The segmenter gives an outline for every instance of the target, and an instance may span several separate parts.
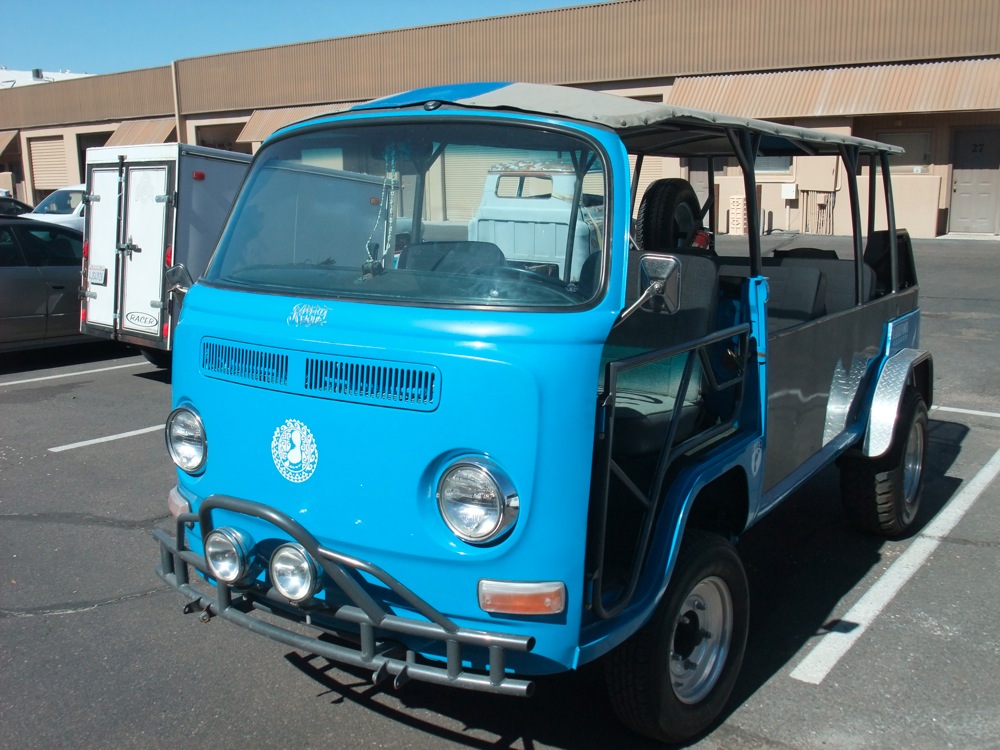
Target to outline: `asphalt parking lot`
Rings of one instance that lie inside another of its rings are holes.
[[[159,554],[149,532],[167,523],[166,494],[174,480],[160,430],[170,406],[170,377],[128,349],[99,343],[0,357],[0,747],[174,747],[190,743],[213,747],[536,748],[648,747],[617,725],[596,668],[539,681],[535,697],[524,700],[458,692],[412,684],[399,691],[371,685],[365,673],[347,671],[219,621],[202,624],[154,574]],[[699,748],[1000,748],[1000,510],[1000,390],[995,353],[1000,339],[1000,295],[995,274],[1000,242],[917,241],[924,344],[935,356],[935,395],[923,507],[915,534],[892,543],[862,536],[849,529],[840,511],[837,469],[828,469],[746,535],[739,545],[751,580],[752,621],[747,660],[724,721],[692,746]]]

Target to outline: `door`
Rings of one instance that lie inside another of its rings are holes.
[[[46,291],[39,269],[28,265],[11,228],[0,226],[0,344],[39,340],[45,337]]]
[[[135,165],[128,167],[126,185],[126,211],[124,225],[124,240],[121,258],[121,299],[119,325],[122,333],[160,337],[164,315],[163,302],[163,278],[169,205],[167,201],[169,169],[166,164],[152,165]]]
[[[996,234],[998,230],[998,216],[1000,212],[1000,129],[960,131],[956,133],[954,143],[954,170],[949,232]]]
[[[108,335],[114,330],[116,308],[116,280],[119,196],[118,189],[118,167],[92,167],[88,186],[91,194],[87,229],[88,251],[86,287],[86,320],[89,334]],[[108,331],[93,331],[94,325]]]
[[[92,166],[90,176],[91,197],[88,233],[86,332],[99,335],[105,328],[111,337],[160,338],[165,314],[163,307],[163,281],[166,247],[170,240],[172,166],[164,163],[124,164],[121,173],[117,165]]]
[[[82,256],[82,236],[71,229],[42,222],[17,225],[14,230],[29,264],[35,267],[44,285],[45,338],[53,338],[79,334],[79,299],[80,275]]]

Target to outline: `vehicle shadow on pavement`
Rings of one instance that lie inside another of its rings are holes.
[[[32,371],[102,362],[119,358],[136,356],[136,350],[114,341],[103,341],[95,339],[93,343],[89,342],[46,348],[9,352],[0,355],[0,375],[31,372]]]
[[[827,468],[747,533],[738,545],[749,577],[751,596],[750,634],[741,675],[723,720],[760,689],[772,676],[806,655],[810,641],[836,628],[851,626],[830,616],[836,607],[871,571],[886,561],[886,545],[896,546],[921,533],[957,491],[961,481],[947,474],[959,454],[970,429],[963,425],[931,419],[928,428],[929,448],[925,462],[924,488],[918,517],[909,535],[890,541],[852,529],[841,509],[839,472],[835,465]]]
[[[335,704],[349,701],[405,727],[413,728],[427,736],[429,742],[484,749],[552,747],[588,750],[624,747],[640,749],[664,747],[632,734],[617,721],[605,691],[601,664],[587,665],[578,672],[537,678],[535,694],[529,699],[493,695],[423,684],[410,684],[396,691],[390,682],[377,686],[371,684],[369,672],[330,663],[321,657],[301,655],[293,652],[286,655],[288,661],[324,688],[322,695]]]
[[[857,532],[848,523],[840,507],[839,470],[831,465],[745,535],[738,546],[748,573],[752,602],[749,640],[741,674],[728,706],[712,729],[690,744],[717,733],[729,717],[777,673],[789,666],[810,640],[839,625],[830,614],[873,569],[884,562],[884,546],[905,543],[906,539],[889,541]],[[368,671],[330,664],[325,658],[289,652],[285,659],[324,688],[320,695],[337,705],[347,700],[403,726],[418,730],[432,740],[473,748],[544,747],[573,748],[654,748],[663,746],[632,735],[617,721],[605,690],[601,663],[588,665],[577,672],[537,678],[535,694],[529,700],[415,684],[394,691],[391,682],[375,687]],[[913,535],[918,535],[955,493],[961,481],[947,475],[968,433],[967,426],[931,419],[923,498]],[[724,732],[724,742],[739,741],[739,728]]]
[[[169,386],[172,382],[172,370],[168,368],[159,369],[135,373],[133,377],[141,378],[153,382],[161,383]]]

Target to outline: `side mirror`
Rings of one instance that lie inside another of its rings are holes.
[[[639,267],[639,286],[643,310],[673,314],[680,308],[680,263],[676,257],[668,255],[655,255],[649,254],[640,258]]]
[[[680,262],[675,256],[647,254],[640,257],[635,271],[638,275],[638,289],[640,294],[637,300],[620,315],[614,325],[618,326],[640,308],[649,312],[671,314],[677,312],[680,306]]]
[[[186,294],[194,282],[189,272],[183,264],[177,264],[168,269],[165,273],[165,281],[169,292],[176,292],[180,294]]]

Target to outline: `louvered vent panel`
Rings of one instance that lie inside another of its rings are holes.
[[[388,363],[350,358],[319,358],[309,357],[305,364],[305,390],[334,399],[431,412],[437,407],[440,395],[440,374],[435,367],[395,363]]]
[[[287,386],[289,362],[287,354],[247,345],[237,345],[207,339],[203,343],[202,370],[224,379],[271,386]]]

